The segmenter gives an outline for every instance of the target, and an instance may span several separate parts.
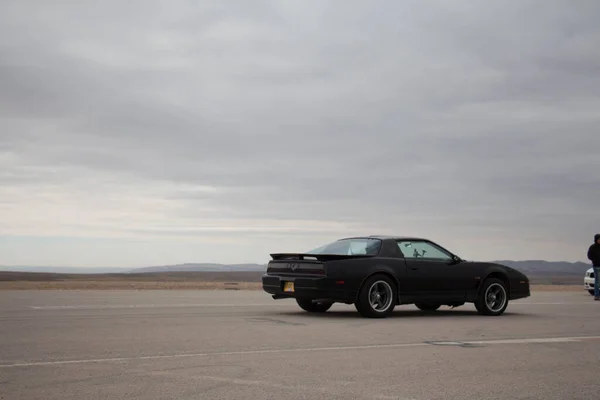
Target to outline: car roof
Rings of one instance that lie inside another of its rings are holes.
[[[339,240],[348,239],[362,239],[367,238],[385,240],[417,240],[430,241],[429,239],[415,236],[411,236],[391,235],[369,235],[367,236],[361,236],[349,237],[341,239]]]

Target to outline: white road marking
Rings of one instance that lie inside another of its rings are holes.
[[[475,341],[461,342],[468,344],[519,344],[542,343],[554,343],[575,342],[579,342],[583,340],[589,340],[600,339],[600,336],[591,336],[589,337],[568,337],[546,338],[540,338],[518,339],[503,339],[495,340],[491,343],[487,341]]]
[[[224,352],[187,353],[166,355],[155,355],[132,357],[98,358],[94,359],[65,360],[55,361],[23,362],[9,364],[0,364],[0,368],[7,368],[60,365],[111,362],[122,362],[146,360],[171,359],[197,357],[226,356],[249,355],[272,354],[299,352],[321,352],[351,350],[384,349],[424,347],[435,345],[435,340],[430,343],[422,342],[391,344],[359,345],[353,346],[341,346],[302,348],[289,348],[273,349],[251,350]],[[600,336],[577,336],[572,337],[532,338],[502,339],[494,339],[475,341],[441,341],[436,343],[459,345],[457,344],[462,344],[466,345],[475,344],[485,345],[508,344],[556,343],[569,342],[579,342],[587,340],[600,340]]]

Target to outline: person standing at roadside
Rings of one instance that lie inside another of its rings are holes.
[[[599,288],[600,278],[599,276],[600,272],[600,234],[596,234],[594,237],[594,242],[589,248],[587,254],[588,259],[592,262],[594,273],[594,300],[600,300],[600,286]]]

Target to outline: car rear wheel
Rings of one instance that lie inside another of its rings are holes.
[[[385,275],[381,274],[377,274],[367,279],[363,284],[359,292],[355,307],[360,314],[364,317],[371,318],[384,318],[390,316],[396,306],[397,290],[395,283],[392,279]]]
[[[593,289],[589,289],[588,292],[590,295],[594,295],[595,293]]]
[[[333,304],[333,302],[317,301],[312,300],[314,299],[300,298],[296,298],[297,304],[304,310],[308,312],[321,313],[325,312],[329,310]]]
[[[479,292],[478,298],[475,302],[475,306],[480,315],[497,316],[503,314],[508,305],[508,291],[506,285],[502,280],[495,278],[491,278],[485,280]]]
[[[421,303],[415,303],[415,306],[421,310],[426,311],[436,311],[441,306],[440,304],[430,303],[423,303],[419,302]]]

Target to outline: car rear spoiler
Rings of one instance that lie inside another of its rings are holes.
[[[376,257],[373,255],[360,254],[352,255],[326,254],[319,254],[297,253],[272,253],[270,255],[273,261],[284,260],[307,260],[328,261],[350,259]]]

